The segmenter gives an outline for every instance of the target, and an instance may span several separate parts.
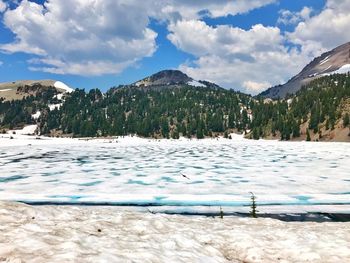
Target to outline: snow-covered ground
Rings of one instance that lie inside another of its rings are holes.
[[[0,89],[0,93],[1,92],[11,91],[13,89]]]
[[[234,136],[234,140],[222,139],[189,140],[184,138],[180,140],[153,140],[134,137],[88,140],[47,138],[37,139],[33,136],[11,135],[15,139],[9,139],[9,135],[0,135],[0,164],[2,168],[0,178],[0,200],[12,200],[32,202],[102,203],[143,205],[147,204],[167,206],[193,210],[222,206],[229,210],[238,211],[247,210],[250,203],[250,192],[255,192],[261,212],[269,212],[272,206],[277,205],[273,210],[303,212],[317,211],[350,212],[350,180],[348,170],[348,162],[350,158],[350,150],[347,143],[324,143],[261,141],[244,140],[241,136]]]
[[[25,140],[32,138],[25,135],[34,135],[38,127],[34,124],[35,125],[29,125],[25,126],[23,129],[11,130],[10,130],[6,133],[9,135],[2,135],[0,141],[1,144],[0,145],[12,145],[12,143],[11,143],[13,139],[17,139],[21,138]],[[35,116],[32,115],[33,119],[35,117],[40,117],[40,111],[33,115]],[[11,141],[8,141],[10,137]]]
[[[40,110],[39,112],[38,110],[37,112],[31,115],[33,119],[34,120],[38,120],[40,118],[41,114]]]
[[[216,262],[320,262],[324,263],[345,262],[350,262],[350,223],[340,223],[286,222],[270,219],[259,219],[229,217],[219,218],[157,214],[122,211],[115,207],[32,206],[15,203],[0,202],[0,260],[4,262],[146,262]]]
[[[10,130],[5,134],[0,134],[0,151],[1,147],[16,146],[41,145],[47,145],[47,146],[60,144],[61,145],[79,144],[92,145],[99,145],[107,143],[118,143],[118,145],[122,145],[126,146],[131,145],[141,145],[148,144],[167,145],[170,141],[170,143],[174,143],[178,142],[183,143],[198,143],[202,142],[212,144],[223,143],[228,142],[228,139],[221,137],[209,139],[204,139],[200,140],[196,139],[190,139],[182,137],[178,140],[170,139],[157,139],[143,138],[136,136],[120,136],[108,138],[60,138],[40,136],[41,137],[31,136],[26,135],[33,135],[38,125],[28,125],[22,129],[16,130]],[[243,138],[243,135],[235,134],[230,134],[232,139],[230,141],[234,142],[239,141],[249,142],[250,140]]]
[[[330,72],[328,72],[320,75],[325,76],[326,76],[334,74],[344,74],[350,72],[350,64],[346,64],[344,65],[337,70]]]
[[[57,81],[54,83],[54,87],[60,89],[64,90],[64,91],[69,93],[74,91],[74,90],[62,82],[61,81]]]
[[[191,82],[190,80],[187,84],[192,86],[199,87],[206,87],[206,85],[202,83],[198,82],[200,81],[193,80]]]
[[[52,111],[55,109],[58,109],[58,111],[63,104],[61,103],[57,103],[59,104],[49,104],[48,106],[51,112]]]

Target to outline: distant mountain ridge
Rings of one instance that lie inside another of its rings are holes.
[[[197,87],[202,87],[221,88],[216,84],[212,83],[208,81],[200,80],[196,80],[190,77],[184,73],[178,70],[163,70],[143,79],[126,86],[134,86],[142,88],[146,88],[173,87],[178,87],[186,85]]]
[[[349,129],[350,125],[350,75],[327,75],[334,71],[327,72],[323,78],[315,79],[291,99],[275,101],[258,99],[240,92],[224,89],[215,84],[205,81],[195,80],[178,70],[164,70],[131,84],[114,87],[104,93],[98,89],[85,90],[79,89],[72,92],[63,83],[51,81],[16,82],[3,84],[0,88],[0,97],[7,92],[13,92],[23,98],[0,100],[0,131],[4,133],[30,125],[36,126],[35,133],[52,136],[101,137],[135,135],[150,138],[170,138],[177,139],[181,136],[191,138],[215,137],[219,135],[229,138],[229,134],[233,132],[244,133],[246,137],[254,139],[265,138],[288,140],[305,140],[350,141]],[[331,58],[326,56],[314,62],[318,65],[326,64]]]
[[[332,50],[327,52],[316,58],[303,68],[301,72],[292,78],[285,84],[272,87],[265,91],[259,94],[259,96],[275,99],[280,98],[285,98],[289,94],[295,94],[299,90],[305,85],[309,84],[311,81],[321,77],[337,73],[346,73],[350,71],[350,41]]]
[[[187,84],[185,83],[192,81],[192,79],[182,72],[178,70],[163,70],[143,79],[136,82],[131,85],[133,85],[141,87],[143,86],[162,85]]]
[[[69,93],[74,91],[74,90],[61,81],[51,80],[22,80],[18,81],[0,83],[0,98],[4,98],[6,100],[19,99],[23,99],[23,97],[30,95],[34,95],[42,89],[52,88],[56,89],[60,93]]]

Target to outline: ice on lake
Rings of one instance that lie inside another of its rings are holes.
[[[220,206],[239,209],[250,204],[250,191],[256,195],[259,206],[272,205],[287,207],[317,207],[321,211],[323,205],[337,205],[350,212],[350,156],[349,143],[324,143],[257,141],[244,140],[240,141],[220,139],[222,140],[191,140],[173,141],[169,140],[155,141],[144,140],[136,143],[102,143],[98,142],[4,146],[0,146],[0,200],[11,200],[33,202],[133,205],[149,205],[173,207],[187,207]]]

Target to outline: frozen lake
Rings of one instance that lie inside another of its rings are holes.
[[[103,203],[119,205],[148,205],[196,209],[222,206],[226,209],[239,211],[250,204],[250,191],[257,195],[259,208],[270,205],[293,210],[317,207],[318,211],[322,211],[323,207],[339,207],[343,211],[350,211],[350,146],[345,143],[322,143],[233,140],[222,140],[160,141],[140,140],[134,143],[117,143],[85,142],[74,143],[4,146],[0,146],[0,200],[10,200],[36,202],[99,204]],[[188,178],[181,176],[185,174]]]

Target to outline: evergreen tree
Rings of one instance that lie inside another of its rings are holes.
[[[306,141],[311,141],[311,139],[309,130],[308,128],[306,132],[307,134]]]
[[[349,113],[346,113],[343,118],[343,125],[344,127],[348,127],[350,122]]]
[[[203,130],[201,129],[197,129],[196,135],[197,139],[203,139],[204,137]]]

